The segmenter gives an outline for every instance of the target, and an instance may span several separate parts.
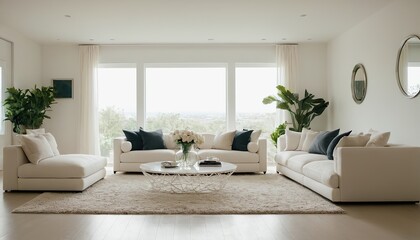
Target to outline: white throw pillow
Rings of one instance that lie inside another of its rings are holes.
[[[179,149],[179,147],[175,142],[171,134],[164,134],[163,136],[164,144],[167,149]],[[130,149],[131,151],[131,148]]]
[[[371,136],[371,134],[365,134],[361,135],[354,135],[346,136],[340,139],[333,152],[333,158],[336,159],[336,152],[339,147],[365,147]]]
[[[310,131],[306,133],[306,136],[304,141],[302,147],[301,151],[304,151],[308,152],[310,147],[314,141],[317,136],[318,136],[319,132],[311,131]]]
[[[300,139],[301,135],[301,133],[299,132],[292,131],[288,129],[286,129],[285,132],[286,146],[285,151],[292,151],[296,150],[299,144]]]
[[[22,147],[25,154],[31,163],[36,164],[37,164],[42,160],[46,158],[53,157],[54,155],[49,143],[46,138],[42,135],[34,135],[30,134],[32,135],[22,135],[21,138]]]
[[[60,155],[58,148],[58,145],[56,141],[54,136],[50,133],[46,133],[42,134],[38,134],[44,136],[48,142],[55,157],[56,156]]]
[[[310,131],[309,129],[303,128],[301,134],[299,142],[299,144],[296,150],[301,151],[303,147],[303,144],[304,142],[308,131]]]
[[[132,143],[128,141],[123,141],[121,144],[121,151],[125,153],[131,151],[132,147]]]
[[[259,148],[259,145],[257,143],[253,142],[249,142],[247,146],[248,151],[252,153],[254,153],[258,152]]]
[[[371,136],[367,144],[365,145],[368,147],[382,147],[386,146],[390,137],[390,132],[381,132],[371,129],[367,132],[371,134]]]
[[[258,142],[258,140],[262,132],[262,130],[253,130],[253,132],[251,134],[250,138],[250,142]]]
[[[213,143],[215,138],[215,135],[213,134],[205,133],[200,135],[204,136],[203,137],[204,141],[202,144],[196,146],[200,149],[211,149],[213,147]]]
[[[218,149],[226,150],[230,150],[232,149],[232,145],[236,130],[231,131],[219,133],[217,136],[215,136],[213,143],[213,147],[211,148]]]

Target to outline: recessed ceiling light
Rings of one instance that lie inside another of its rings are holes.
[[[67,18],[71,18],[71,15],[65,14],[67,15],[63,15]]]

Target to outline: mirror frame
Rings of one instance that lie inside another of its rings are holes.
[[[363,64],[361,63],[359,63],[355,65],[352,72],[351,83],[351,88],[353,100],[358,104],[361,104],[364,100],[366,96],[367,90],[367,75],[366,70]],[[365,77],[364,80],[364,88],[365,90],[363,95],[361,99],[359,99],[356,97],[355,90],[355,81],[356,73],[360,70],[361,72],[362,70]]]
[[[416,39],[420,40],[420,36],[415,34],[413,34],[406,37],[398,51],[396,65],[396,77],[398,86],[403,95],[407,97],[408,98],[414,98],[418,96],[420,92],[420,89],[416,94],[412,95],[409,95],[403,87],[401,83],[400,72],[399,70],[401,57],[401,53],[404,47],[409,40],[413,38],[418,38]]]

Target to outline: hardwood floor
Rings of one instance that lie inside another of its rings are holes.
[[[22,204],[37,196],[40,193],[3,193],[0,202],[0,239],[29,239],[33,240],[64,239],[121,239],[125,240],[132,239],[226,239],[230,240],[259,239],[351,239],[420,239],[420,204],[340,204],[348,213],[334,215],[330,214],[248,215],[85,215],[33,214],[12,214],[11,211]],[[0,172],[0,182],[2,185],[2,172]]]

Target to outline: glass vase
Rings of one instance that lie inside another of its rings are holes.
[[[196,162],[198,158],[197,154],[195,151],[192,143],[182,143],[178,145],[180,145],[180,149],[176,154],[176,158],[178,162],[179,162],[181,167],[188,168],[194,165]]]

